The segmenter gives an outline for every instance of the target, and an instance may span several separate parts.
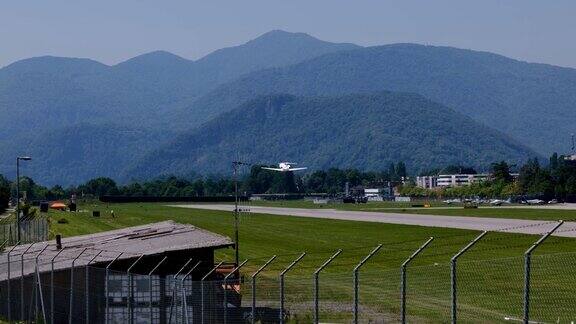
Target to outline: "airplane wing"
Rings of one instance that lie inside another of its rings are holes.
[[[263,169],[275,171],[283,171],[283,169],[278,168],[262,167],[261,168]]]
[[[304,170],[308,168],[306,167],[302,167],[300,168],[290,168],[289,171],[293,171]]]

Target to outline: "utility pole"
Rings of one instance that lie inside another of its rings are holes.
[[[235,265],[238,266],[239,264],[239,209],[238,204],[239,206],[238,185],[238,172],[239,166],[243,165],[247,165],[249,164],[239,161],[233,161],[233,176],[235,196],[234,220],[235,234]]]
[[[22,157],[18,156],[16,159],[16,169],[17,173],[16,186],[16,211],[17,233],[17,241],[21,243],[21,232],[20,211],[19,205],[20,201],[20,177],[19,164],[20,160],[26,161],[30,161],[31,159],[30,157],[26,156]]]

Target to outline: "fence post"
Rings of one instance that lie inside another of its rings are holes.
[[[251,319],[251,323],[255,323],[255,319],[256,299],[256,277],[274,260],[277,256],[275,255],[271,258],[262,266],[251,276],[252,282],[252,298]]]
[[[148,273],[149,285],[149,307],[150,323],[154,322],[153,321],[153,291],[152,276],[153,272],[155,272],[167,258],[167,256],[166,256]]]
[[[456,254],[451,258],[451,316],[451,320],[452,324],[455,324],[457,321],[457,278],[456,267],[457,259],[474,245],[482,238],[487,234],[487,231],[484,231],[472,241]]]
[[[42,286],[41,280],[40,273],[38,272],[36,273],[38,282],[38,286],[40,290],[40,297],[42,310],[43,316],[43,322],[46,323],[47,323],[47,319],[45,305],[43,296],[43,292],[41,290],[41,284]]]
[[[25,321],[24,320],[25,316],[24,303],[24,255],[31,249],[34,244],[35,243],[31,243],[20,256],[21,262],[21,266],[20,287],[20,298],[21,303],[20,307],[21,313],[21,320]]]
[[[304,252],[296,259],[286,268],[280,273],[280,302],[279,319],[281,324],[285,323],[284,322],[284,302],[285,304],[284,295],[284,280],[285,274],[293,268],[301,259],[305,257],[306,253],[307,252]]]
[[[70,287],[70,299],[69,320],[69,324],[73,324],[73,308],[74,304],[73,300],[74,294],[74,279],[75,263],[80,256],[88,249],[86,248],[85,248],[73,259],[71,268]]]
[[[42,287],[40,282],[39,265],[39,258],[42,253],[47,249],[49,245],[46,245],[37,255],[35,259],[35,273],[36,271],[35,280],[35,284],[37,285],[41,304],[44,318],[44,322],[46,322],[46,315],[45,311],[43,298]],[[38,305],[36,295],[35,297],[35,316],[37,319],[38,315],[38,311],[37,307]]]
[[[62,248],[62,249],[58,251],[56,255],[51,259],[51,269],[50,294],[50,323],[54,324],[54,262],[57,257],[63,252],[65,248]]]
[[[105,269],[105,323],[108,323],[109,319],[109,287],[108,283],[109,279],[109,270],[112,264],[116,262],[123,254],[123,252],[122,252],[117,256],[110,262],[108,264]]]
[[[321,265],[314,273],[314,323],[317,324],[319,323],[319,276],[320,272],[336,258],[342,251],[340,248],[339,250]]]
[[[90,306],[90,300],[89,295],[90,297],[89,288],[89,267],[88,269],[89,264],[93,262],[103,251],[99,251],[85,266],[85,290],[86,310],[86,323],[88,324],[90,320],[90,309],[89,304]]]
[[[175,299],[176,299],[176,282],[177,278],[184,269],[189,265],[192,260],[192,258],[190,258],[174,276],[172,280],[172,296],[170,304],[170,315],[168,323],[170,324],[172,321],[171,322],[172,317],[172,313]]]
[[[38,289],[41,297],[43,292],[39,290],[43,288],[39,284],[38,278],[40,277],[40,273],[38,271],[38,258],[39,260],[41,254],[48,248],[48,245],[45,245],[36,256],[34,260],[35,270],[36,273],[34,277],[34,286],[38,285]],[[35,292],[34,297],[34,317],[38,318],[38,297]],[[44,311],[44,301],[40,301],[42,302],[42,308]],[[44,319],[44,322],[46,322],[46,319]]]
[[[129,283],[129,289],[128,294],[129,292],[128,301],[129,323],[133,324],[134,320],[133,307],[133,279],[131,271],[134,266],[142,259],[144,255],[140,255],[131,265],[128,269],[127,272]]]
[[[414,252],[401,266],[401,323],[404,324],[406,323],[406,287],[407,283],[406,274],[406,269],[409,263],[427,247],[434,239],[434,237],[430,237],[427,241]]]
[[[531,256],[534,250],[550,236],[565,222],[561,219],[558,224],[554,226],[554,228],[545,234],[532,245],[525,253],[525,267],[524,290],[524,314],[523,323],[528,324],[529,322],[530,298],[530,285],[531,263]]]
[[[383,244],[380,244],[372,250],[359,264],[357,264],[353,271],[354,296],[353,320],[353,322],[356,324],[358,323],[358,309],[359,295],[359,291],[358,274],[359,270],[371,257],[381,249],[382,245]]]
[[[246,259],[229,273],[229,274],[225,276],[223,280],[224,288],[224,324],[227,324],[228,310],[228,303],[227,298],[228,286],[227,282],[229,277],[235,273],[248,262],[248,259]]]
[[[11,268],[10,255],[19,244],[21,242],[17,242],[7,253],[7,289],[8,299],[7,308],[8,320],[10,324],[12,322],[11,311],[12,306],[11,289]]]
[[[183,318],[187,324],[189,323],[188,314],[187,303],[187,299],[185,287],[185,281],[190,274],[201,264],[201,261],[198,261],[184,276],[181,280],[182,293],[183,303]],[[192,319],[193,317],[193,306],[192,304]],[[192,292],[193,294],[193,289]]]
[[[204,322],[204,281],[215,271],[223,264],[223,261],[221,261],[208,272],[201,280],[201,313],[202,311],[201,318],[201,323],[203,324]]]

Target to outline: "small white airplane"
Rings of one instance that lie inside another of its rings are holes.
[[[308,168],[306,167],[293,168],[292,165],[296,165],[298,163],[286,162],[280,162],[278,168],[262,167],[262,169],[270,170],[274,171],[283,172],[295,171],[304,170]]]

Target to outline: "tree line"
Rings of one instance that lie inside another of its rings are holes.
[[[555,153],[550,157],[548,165],[542,165],[537,158],[530,159],[518,169],[518,177],[514,178],[511,173],[511,166],[504,161],[491,164],[491,178],[487,181],[472,184],[468,186],[431,189],[417,188],[413,182],[400,187],[400,193],[407,196],[436,198],[449,197],[476,197],[491,198],[518,197],[522,196],[546,199],[572,200],[576,199],[576,162]],[[472,168],[468,173],[476,173]]]
[[[7,207],[8,207],[8,203],[10,198],[10,182],[2,175],[0,175],[0,213],[4,212]]]
[[[54,200],[70,198],[73,194],[79,197],[98,197],[104,195],[143,196],[156,197],[192,197],[233,195],[235,191],[235,183],[233,177],[197,177],[193,179],[187,179],[174,176],[168,176],[141,182],[135,181],[125,185],[120,185],[110,178],[102,177],[92,179],[83,184],[66,188],[58,185],[49,188],[36,183],[31,177],[20,177],[20,192],[25,193],[28,200]],[[238,189],[240,194],[295,193],[303,194],[308,193],[334,193],[342,192],[347,181],[351,187],[360,185],[367,186],[384,186],[390,181],[396,181],[407,177],[406,165],[402,162],[390,165],[387,170],[378,172],[366,172],[355,169],[342,169],[332,168],[325,171],[321,170],[302,175],[289,172],[276,172],[262,169],[262,165],[254,165],[238,177]],[[7,204],[8,198],[16,196],[16,185],[0,175],[0,194],[4,193],[1,200]]]
[[[435,189],[424,189],[415,186],[414,177],[409,177],[404,162],[390,164],[386,170],[378,171],[363,171],[355,169],[343,169],[333,168],[306,173],[276,172],[262,169],[262,165],[256,165],[241,173],[238,179],[238,190],[241,195],[254,194],[291,193],[303,194],[320,193],[336,194],[343,192],[347,182],[352,189],[357,186],[378,188],[402,184],[399,188],[401,195],[436,198],[447,197],[495,197],[528,196],[565,199],[576,195],[576,161],[571,161],[554,153],[546,165],[541,165],[538,159],[531,159],[518,168],[519,177],[514,178],[511,173],[511,166],[504,161],[491,164],[491,180],[462,187]],[[92,179],[83,184],[67,188],[57,185],[50,188],[37,184],[29,177],[20,177],[20,191],[26,193],[28,200],[53,200],[70,198],[74,194],[80,197],[98,197],[104,195],[143,196],[156,197],[192,197],[233,195],[235,191],[235,183],[233,177],[197,177],[193,179],[186,179],[173,176],[168,176],[152,180],[119,185],[112,179],[103,177]],[[6,207],[9,197],[15,197],[15,183],[0,175],[0,209]],[[454,165],[421,173],[429,175],[444,173],[477,173],[473,168]]]

